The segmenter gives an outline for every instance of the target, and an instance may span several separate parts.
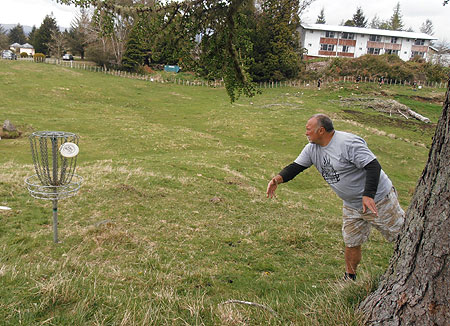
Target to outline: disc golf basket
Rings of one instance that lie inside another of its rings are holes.
[[[36,174],[26,178],[25,182],[28,190],[31,196],[38,199],[49,200],[53,201],[53,220],[54,242],[58,243],[58,234],[57,205],[59,200],[76,195],[82,183],[82,178],[74,173],[76,167],[77,155],[79,151],[78,144],[79,137],[73,133],[57,131],[39,131],[32,133],[29,137],[32,156]]]

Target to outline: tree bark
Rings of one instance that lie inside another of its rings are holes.
[[[399,237],[390,264],[381,281],[377,290],[371,294],[361,303],[360,309],[367,315],[367,325],[422,325],[450,325],[450,268],[449,264],[450,240],[450,127],[449,97],[450,93],[450,81],[449,79],[443,110],[436,129],[426,166],[418,183],[410,205],[407,211],[405,224]]]

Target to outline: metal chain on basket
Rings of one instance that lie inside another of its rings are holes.
[[[40,148],[41,154],[41,162],[38,161],[38,164],[41,163],[42,172],[43,184],[48,186],[51,185],[51,181],[49,168],[48,155],[48,146],[47,138],[45,137],[39,137]]]

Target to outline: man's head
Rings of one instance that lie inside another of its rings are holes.
[[[334,133],[334,129],[332,120],[327,116],[323,114],[316,114],[311,117],[308,121],[306,125],[306,135],[309,142],[323,146],[327,145],[331,139]]]

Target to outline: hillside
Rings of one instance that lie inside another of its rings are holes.
[[[344,269],[341,233],[341,203],[314,169],[309,169],[294,180],[280,187],[276,200],[265,199],[266,184],[274,174],[293,161],[306,143],[303,126],[312,114],[323,111],[334,118],[336,129],[352,132],[364,137],[398,190],[402,207],[407,208],[413,189],[426,161],[428,149],[441,108],[438,100],[428,104],[427,98],[438,98],[445,90],[425,88],[414,92],[410,87],[347,83],[325,84],[321,91],[313,87],[286,87],[262,90],[263,94],[251,99],[243,98],[231,105],[224,89],[156,83],[32,62],[0,60],[0,121],[10,120],[24,133],[20,139],[0,139],[0,206],[10,206],[10,211],[0,210],[0,318],[7,325],[47,323],[57,325],[324,325],[361,325],[361,318],[353,309],[367,293],[388,264],[393,247],[374,231],[365,248],[359,279],[354,285],[340,281]],[[63,130],[77,133],[80,137],[77,173],[85,179],[77,196],[59,202],[60,244],[52,242],[51,202],[30,198],[23,180],[34,173],[28,135],[37,130]],[[431,119],[432,125],[341,103],[342,98],[370,96],[395,99]],[[243,300],[261,304],[274,310],[237,303],[224,303],[229,300]]]

